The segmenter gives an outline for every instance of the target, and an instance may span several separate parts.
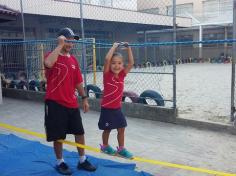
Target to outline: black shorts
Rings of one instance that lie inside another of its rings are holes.
[[[45,127],[47,139],[47,141],[56,141],[60,139],[64,139],[66,138],[66,134],[82,135],[84,134],[84,130],[80,113],[80,110],[77,108],[68,108],[59,104],[54,101],[50,100],[46,100],[45,103]]]
[[[110,130],[114,129],[123,128],[127,126],[126,118],[125,117],[121,110],[121,108],[117,109],[114,109],[104,108],[102,106],[101,111],[100,117],[99,119],[98,126],[100,130]]]

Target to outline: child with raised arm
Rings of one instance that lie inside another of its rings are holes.
[[[101,146],[101,151],[108,154],[113,155],[118,155],[130,159],[134,156],[125,148],[124,140],[125,142],[125,128],[127,125],[126,119],[121,110],[121,105],[123,93],[124,85],[124,79],[133,66],[134,62],[132,51],[128,44],[129,43],[123,43],[123,48],[127,49],[128,55],[128,63],[125,68],[124,65],[123,57],[119,52],[115,52],[117,48],[122,45],[119,43],[114,43],[109,51],[106,56],[104,65],[103,78],[104,89],[103,96],[101,103],[101,111],[100,118],[98,124],[100,130],[103,130],[102,139],[103,143]],[[112,129],[117,129],[118,135],[117,133],[118,146],[116,150],[111,147],[108,142],[110,133]]]

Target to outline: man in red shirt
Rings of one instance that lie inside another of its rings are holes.
[[[71,134],[75,135],[75,142],[81,144],[85,145],[84,134],[84,130],[80,114],[79,107],[76,94],[76,89],[82,98],[82,107],[84,112],[87,112],[89,110],[89,106],[85,92],[83,86],[83,80],[79,65],[76,59],[70,52],[73,46],[72,40],[78,40],[79,36],[75,35],[73,31],[69,28],[64,28],[59,31],[58,36],[58,45],[53,51],[46,55],[44,63],[46,69],[47,87],[45,101],[45,127],[46,131],[47,141],[53,141],[54,150],[57,160],[56,169],[60,174],[67,175],[71,175],[72,173],[70,169],[63,159],[63,144],[57,141],[66,138],[66,134]],[[77,148],[80,156],[80,160],[77,166],[78,169],[83,169],[89,171],[95,171],[96,169],[87,159],[83,148]]]

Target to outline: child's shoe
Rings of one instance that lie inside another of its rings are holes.
[[[101,146],[101,151],[104,153],[111,155],[116,155],[116,150],[111,147],[110,145],[106,146],[99,145]]]
[[[120,150],[119,149],[117,150],[117,154],[122,157],[127,158],[127,159],[132,159],[133,158],[133,154],[131,153],[127,149],[124,148]],[[118,148],[118,147],[117,147]]]

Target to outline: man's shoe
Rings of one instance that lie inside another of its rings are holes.
[[[68,166],[65,162],[63,162],[59,165],[56,165],[55,170],[56,168],[57,172],[63,175],[72,175],[72,172]]]
[[[77,168],[80,169],[81,169],[92,172],[96,170],[96,166],[95,168],[87,159],[82,163],[78,163],[78,164]]]

